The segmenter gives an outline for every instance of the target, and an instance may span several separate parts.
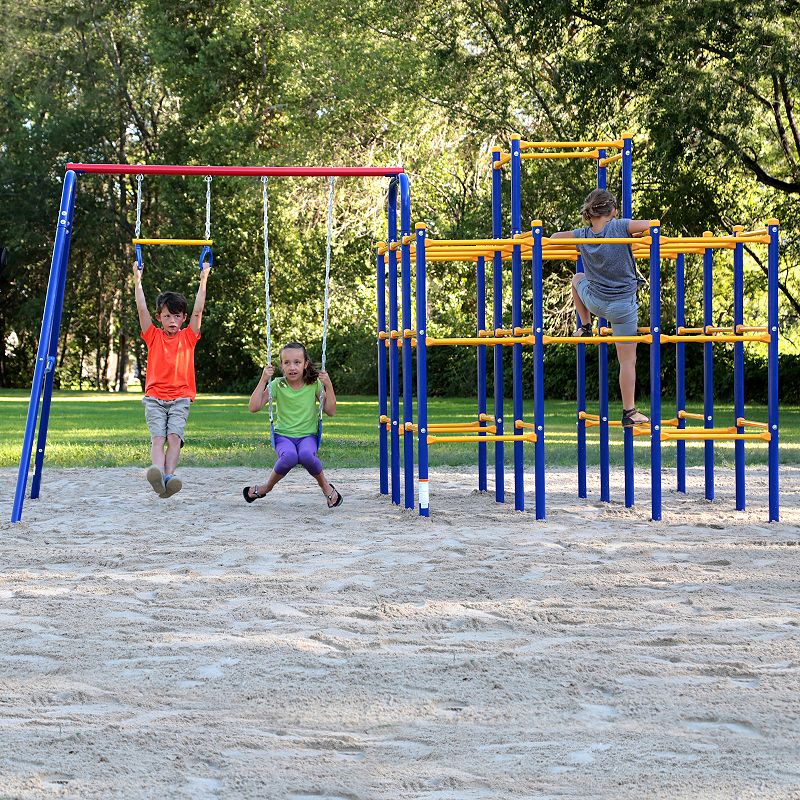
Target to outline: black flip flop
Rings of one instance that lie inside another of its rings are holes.
[[[250,489],[255,487],[245,486],[242,491],[244,499],[247,503],[251,503],[258,499],[261,499],[267,495],[265,494],[260,494],[250,495]]]
[[[330,484],[332,490],[331,494],[326,496],[327,500],[328,508],[332,509],[337,507],[341,505],[343,501],[343,496],[341,495],[333,484]],[[336,493],[338,499],[335,503],[331,504],[331,498],[334,492]]]

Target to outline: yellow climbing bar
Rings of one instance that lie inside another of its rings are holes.
[[[520,160],[530,160],[535,159],[539,160],[560,159],[575,159],[586,158],[597,159],[599,155],[597,150],[587,151],[566,152],[556,153],[547,153],[535,152],[537,153],[523,152],[520,156]]]
[[[499,344],[505,346],[516,344],[534,344],[534,337],[464,337],[462,338],[427,338],[427,346],[440,346],[453,345],[476,346]]]
[[[544,345],[556,343],[579,344],[599,345],[613,343],[641,343],[652,344],[652,335],[648,334],[646,335],[616,336],[593,336],[589,337],[569,336],[543,336],[542,341]]]
[[[661,335],[661,343],[688,343],[695,342],[704,343],[725,342],[729,343],[734,342],[753,342],[770,343],[771,339],[770,334],[748,334],[734,335],[720,334],[698,335],[690,334],[692,335]]]
[[[591,148],[602,149],[622,149],[625,142],[621,139],[611,141],[582,141],[572,142],[550,141],[520,141],[520,150],[539,149],[554,149],[558,148],[563,149]]]
[[[495,441],[514,442],[520,441],[529,442],[537,442],[537,437],[535,433],[530,434],[514,435],[495,435],[460,436],[456,435],[448,436],[428,436],[427,440],[428,444],[464,442],[482,443]]]

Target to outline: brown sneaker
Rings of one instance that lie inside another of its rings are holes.
[[[166,489],[164,479],[160,468],[155,465],[151,465],[146,472],[146,477],[153,489],[160,497],[164,497]]]

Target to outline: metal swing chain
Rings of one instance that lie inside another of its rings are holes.
[[[270,296],[270,276],[268,230],[268,197],[267,186],[268,180],[267,176],[262,176],[263,218],[264,262],[265,290],[266,325],[267,353],[267,364],[271,364],[272,359],[271,340],[271,319]],[[271,430],[273,423],[273,400],[271,391],[268,384],[269,417]]]
[[[204,176],[207,185],[206,196],[206,211],[205,234],[205,239],[210,241],[211,235],[211,188],[212,176]]]
[[[336,176],[329,176],[329,193],[327,217],[326,257],[324,291],[322,345],[321,370],[326,371],[326,356],[329,306],[329,290],[333,221],[333,209]],[[322,421],[325,398],[324,386],[320,393],[319,416]]]
[[[136,176],[137,186],[137,206],[136,213],[135,234],[135,238],[140,238],[141,224],[142,196],[142,190],[143,174],[139,174]]]

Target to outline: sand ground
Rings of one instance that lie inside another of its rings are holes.
[[[170,500],[158,500],[137,468],[45,471],[43,499],[27,502],[22,523],[8,524],[16,470],[0,472],[0,798],[287,798],[291,800],[479,800],[509,798],[800,798],[800,469],[782,470],[782,522],[767,524],[765,470],[748,471],[748,512],[734,512],[731,471],[719,470],[715,503],[702,500],[702,471],[690,471],[688,497],[674,493],[672,476],[665,477],[664,521],[650,523],[645,474],[638,476],[640,506],[632,510],[595,500],[576,500],[574,471],[548,471],[548,520],[544,523],[474,492],[474,471],[432,471],[430,520],[399,510],[378,495],[375,471],[331,471],[346,503],[331,513],[306,474],[291,474],[268,499],[246,506],[239,489],[256,476],[241,469],[185,469],[185,491]],[[621,498],[620,475],[614,475],[614,497]]]

